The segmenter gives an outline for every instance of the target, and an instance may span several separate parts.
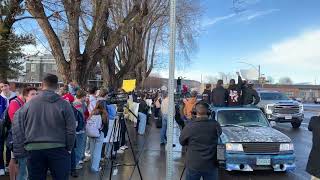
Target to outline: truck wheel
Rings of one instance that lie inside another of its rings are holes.
[[[300,127],[301,126],[301,122],[292,122],[291,125],[292,123],[292,127],[296,129]]]

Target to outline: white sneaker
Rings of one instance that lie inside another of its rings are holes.
[[[120,149],[116,152],[119,154],[123,154],[125,152],[121,149]]]
[[[119,148],[122,150],[124,150],[128,149],[128,146],[125,145]]]
[[[80,160],[79,163],[80,164],[84,164],[84,161]]]
[[[85,156],[88,157],[92,156],[89,154],[91,153],[86,152],[85,151]]]
[[[5,174],[5,170],[4,169],[0,169],[0,176],[4,176]]]

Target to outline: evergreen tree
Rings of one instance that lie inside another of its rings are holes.
[[[34,44],[35,42],[32,36],[27,34],[23,35],[19,35],[15,33],[13,27],[14,23],[21,19],[16,18],[22,15],[24,10],[22,3],[22,0],[2,0],[0,3],[0,79],[15,78],[20,75],[22,69],[23,59],[22,61],[24,55],[21,48],[25,45]]]

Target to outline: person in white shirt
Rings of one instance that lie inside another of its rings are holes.
[[[97,87],[91,86],[93,87],[89,87],[89,101],[88,110],[90,114],[91,114],[91,113],[96,106],[97,101],[97,97],[96,95],[97,91]]]
[[[1,96],[6,99],[7,99],[7,105],[9,104],[9,100],[17,96],[18,95],[14,92],[10,91],[10,85],[8,81],[4,80],[2,80],[1,82],[0,80],[0,84]]]
[[[162,127],[160,133],[160,143],[161,145],[165,145],[167,140],[166,134],[167,126],[168,116],[169,100],[167,92],[163,92],[163,99],[161,105],[162,122]]]
[[[10,91],[10,85],[8,81],[6,80],[1,80],[0,83],[0,89],[1,93],[0,95],[2,98],[2,100],[0,105],[1,109],[0,107],[1,112],[0,113],[0,118],[4,112],[5,109],[8,108],[10,99],[14,99],[12,98],[16,97],[16,93]],[[8,170],[7,165],[8,167],[11,158],[11,154],[10,150],[7,149],[5,154],[6,156],[6,162],[5,164],[3,156],[4,148],[5,137],[0,137],[0,176],[4,176],[5,174],[5,170]],[[6,164],[6,168],[5,167]]]

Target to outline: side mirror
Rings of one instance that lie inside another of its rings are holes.
[[[274,121],[270,121],[270,123],[271,127],[275,127],[276,126],[276,122]]]

